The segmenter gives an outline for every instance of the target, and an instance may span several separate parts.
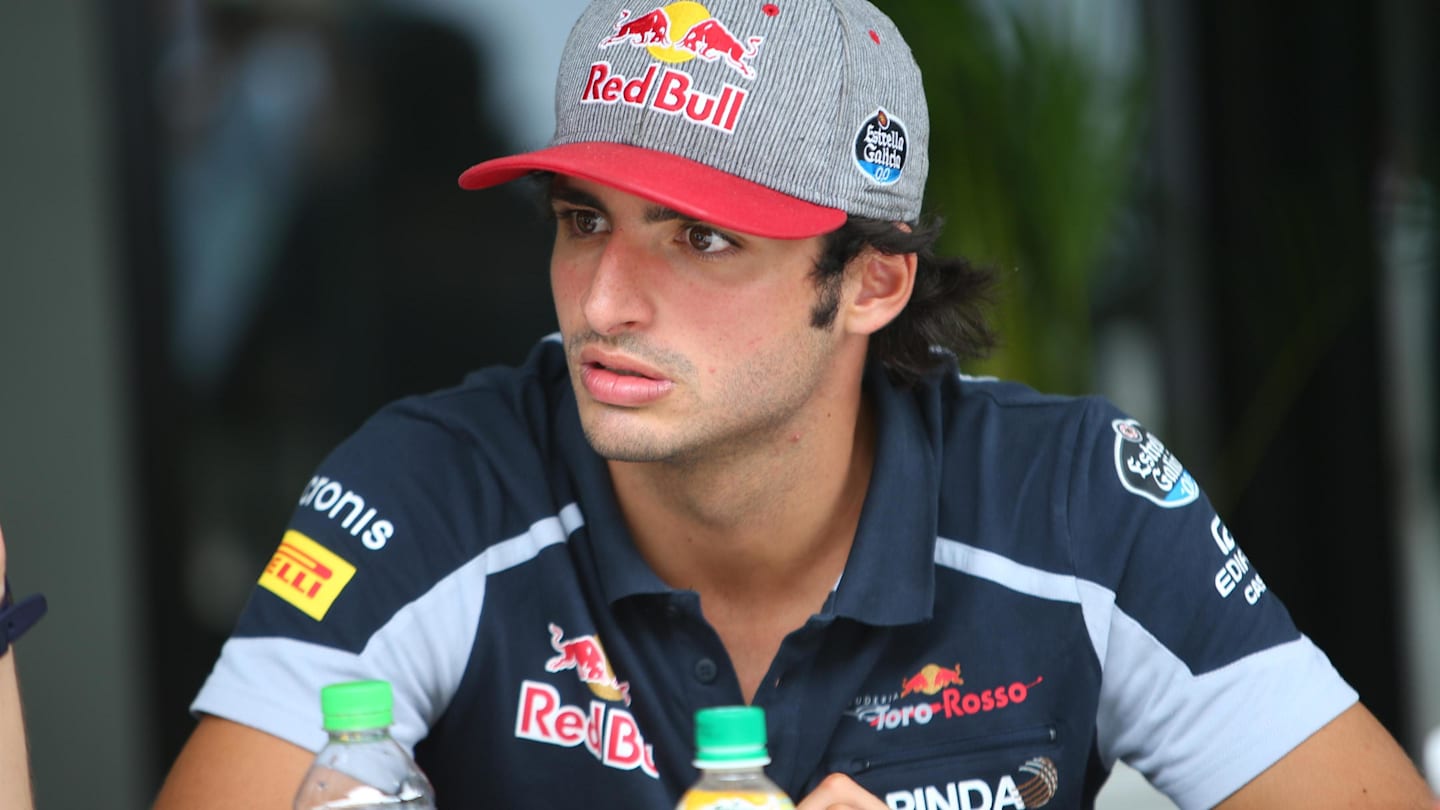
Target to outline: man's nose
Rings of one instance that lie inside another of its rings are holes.
[[[590,327],[599,334],[608,335],[643,328],[648,325],[653,314],[652,303],[646,281],[658,260],[647,247],[632,235],[622,231],[612,234],[599,258],[584,299],[583,310]]]

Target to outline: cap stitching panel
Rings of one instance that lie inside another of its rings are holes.
[[[853,62],[852,57],[852,32],[848,16],[831,3],[830,8],[841,32],[842,58],[840,74],[839,103],[835,112],[836,120],[831,129],[830,142],[827,147],[828,154],[839,159],[839,166],[833,165],[830,160],[825,161],[831,171],[850,168],[844,164],[847,157],[846,145],[853,137],[853,133],[846,134],[853,123],[842,120],[851,115],[853,87],[855,83],[852,79]],[[842,195],[838,186],[844,183],[838,178],[831,178],[833,192],[827,196],[834,200],[830,205],[850,213],[856,201],[852,195]]]

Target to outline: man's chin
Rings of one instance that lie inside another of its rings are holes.
[[[652,463],[670,460],[671,454],[662,452],[660,448],[632,442],[622,442],[594,436],[587,430],[586,434],[587,440],[594,451],[607,461],[633,463]]]
[[[640,463],[663,461],[671,455],[670,448],[662,447],[656,440],[654,433],[639,425],[621,425],[607,424],[610,420],[594,414],[588,416],[582,413],[582,429],[588,443],[597,454],[608,461]]]

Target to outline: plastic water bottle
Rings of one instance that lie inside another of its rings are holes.
[[[404,748],[390,736],[389,727],[393,721],[393,693],[389,682],[372,680],[334,684],[321,689],[322,712],[329,741],[317,755],[301,784],[293,803],[294,810],[435,810],[434,791],[429,781]]]
[[[763,769],[770,762],[763,708],[750,706],[725,706],[699,710],[694,717],[697,755],[694,764],[701,771],[700,778],[681,798],[676,810],[793,810],[793,803],[783,790],[766,776]]]

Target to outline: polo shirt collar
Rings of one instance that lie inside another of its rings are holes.
[[[927,620],[932,614],[935,584],[933,560],[938,518],[938,430],[934,416],[937,394],[933,381],[906,390],[895,387],[875,363],[866,372],[865,389],[871,401],[877,425],[875,462],[856,535],[845,570],[821,615],[851,618],[871,625],[901,625]],[[565,377],[557,414],[561,450],[570,469],[594,551],[593,558],[602,594],[610,604],[629,596],[672,592],[643,559],[635,545],[616,500],[606,464],[585,440],[570,382]]]
[[[843,574],[828,607],[834,614],[874,625],[902,625],[926,620],[932,616],[935,586],[934,559],[938,520],[939,464],[938,390],[932,377],[908,389],[897,388],[877,363],[869,364],[864,385],[871,402],[877,427],[875,460],[854,543]]]

